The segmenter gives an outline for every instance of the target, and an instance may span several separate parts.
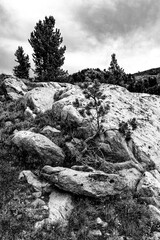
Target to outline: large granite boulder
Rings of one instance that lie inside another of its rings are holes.
[[[44,163],[50,162],[49,163],[54,166],[61,165],[62,165],[64,160],[64,154],[61,148],[55,144],[50,140],[48,138],[41,134],[36,133],[29,131],[18,131],[16,132],[15,132],[13,137],[12,140],[14,144],[23,149],[29,153],[35,153],[42,158]]]
[[[3,88],[5,92],[5,96],[6,94],[8,98],[9,97],[12,100],[16,100],[20,98],[25,95],[25,94],[28,90],[28,88],[23,81],[17,78],[11,77],[7,78],[6,78],[3,83]]]
[[[135,118],[137,123],[137,128],[132,132],[131,136],[131,140],[127,142],[127,147],[130,149],[134,156],[140,163],[144,168],[149,165],[153,163],[155,164],[156,169],[160,171],[160,130],[159,125],[160,113],[159,109],[160,105],[160,96],[151,95],[143,93],[132,93],[128,91],[124,88],[119,86],[109,85],[101,85],[101,90],[106,97],[104,103],[109,104],[110,110],[104,119],[104,127],[106,130],[111,129],[118,129],[119,123],[123,121],[126,122]],[[118,131],[114,130],[115,134]]]
[[[62,123],[66,123],[70,125],[74,124],[78,125],[77,126],[82,124],[83,120],[83,118],[76,108],[74,106],[70,105],[66,106],[64,106],[62,110],[61,117],[61,121]]]
[[[52,105],[54,101],[54,95],[56,92],[57,91],[56,88],[52,87],[37,87],[28,92],[25,96],[26,102],[27,100],[27,105],[37,113],[43,113],[48,110],[50,110],[52,109]]]
[[[52,183],[56,186],[61,189],[75,194],[88,196],[95,197],[104,197],[108,195],[113,195],[120,194],[124,189],[126,187],[124,183],[122,178],[119,175],[115,174],[105,174],[104,172],[100,171],[92,171],[87,172],[74,170],[69,168],[57,167],[45,166],[42,170],[41,175],[47,180],[51,183]]]

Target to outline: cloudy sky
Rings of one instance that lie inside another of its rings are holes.
[[[67,0],[0,0],[0,73],[7,73],[11,74],[13,68],[16,64],[14,54],[18,46],[22,46],[25,52],[30,56],[32,62],[32,49],[28,41],[36,23],[41,20],[46,16],[52,15],[56,20],[56,27],[60,29],[63,39],[63,43],[67,48],[65,55],[65,60],[64,69],[72,73],[85,68],[92,68],[108,69],[112,53],[116,53],[119,65],[124,68],[127,73],[131,73],[156,67],[160,67],[160,0]],[[34,68],[33,61],[31,66]]]

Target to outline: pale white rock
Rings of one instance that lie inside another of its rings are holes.
[[[149,207],[150,216],[153,223],[160,224],[160,210],[156,207],[152,205],[147,206]]]
[[[114,195],[119,194],[123,191],[126,186],[120,176],[116,174],[105,174],[105,173],[101,171],[85,172],[81,171],[77,171],[72,169],[60,167],[56,167],[44,166],[41,173],[44,178],[59,188],[63,190],[77,194],[88,196],[97,197],[103,197],[109,195]]]
[[[150,239],[148,240],[160,240],[160,232],[153,232],[153,237]]]
[[[96,220],[96,223],[100,225],[103,225],[103,221],[99,216]]]
[[[19,175],[19,179],[25,178],[28,183],[33,186],[34,189],[40,193],[42,192],[42,189],[48,185],[48,182],[44,181],[40,181],[35,174],[34,174],[29,170],[23,170]]]
[[[56,88],[52,87],[37,87],[33,89],[32,90],[25,94],[25,98],[29,107],[33,108],[36,113],[43,113],[47,111],[52,109],[52,105],[54,101],[54,95],[56,91]]]
[[[7,78],[6,78],[3,83],[3,87],[4,87],[8,96],[11,100],[16,100],[22,97],[28,90],[28,89],[24,82],[21,80],[17,78],[11,77]]]
[[[56,136],[60,136],[61,132],[61,131],[53,127],[49,126],[45,126],[42,131],[43,134],[47,134],[53,136],[53,137]]]
[[[57,82],[37,82],[35,83],[34,83],[36,87],[45,87],[49,88],[47,87],[51,88],[52,87],[56,89],[61,89],[61,87],[59,83]]]
[[[101,237],[102,236],[102,232],[99,230],[90,230],[88,234],[90,238],[91,237]]]
[[[132,93],[128,91],[124,88],[119,86],[113,85],[107,85],[105,84],[101,86],[102,93],[106,96],[104,103],[109,104],[110,110],[104,119],[105,119],[104,126],[105,129],[113,128],[117,128],[120,121],[127,121],[131,119],[136,118],[137,122],[137,129],[134,130],[132,136],[132,144],[128,144],[129,147],[134,154],[135,157],[143,164],[147,165],[152,162],[154,162],[157,168],[160,172],[160,129],[159,125],[160,117],[160,96],[146,94],[144,93]]]
[[[31,205],[35,208],[45,206],[46,204],[42,199],[38,198],[32,202]]]
[[[160,173],[156,170],[152,170],[151,172],[145,172],[137,187],[137,191],[140,195],[146,197],[144,196],[151,197],[153,196],[156,197],[154,198],[159,197],[160,193],[160,180],[159,182],[160,177]]]
[[[30,118],[30,117],[34,119],[35,119],[36,115],[37,114],[34,114],[32,110],[27,106],[27,108],[25,110],[24,114],[26,118]]]
[[[129,188],[130,189],[136,190],[135,189],[136,187],[138,182],[142,175],[142,173],[135,168],[131,168],[129,169],[123,169],[119,171],[118,172],[121,177],[123,177],[124,180],[126,184]]]
[[[61,120],[63,123],[74,124],[81,125],[83,121],[83,117],[80,114],[76,108],[71,105],[67,105],[69,106],[64,106],[61,113]]]
[[[57,223],[64,227],[68,224],[68,218],[69,218],[74,207],[71,196],[72,195],[62,192],[59,190],[54,189],[50,195],[49,198],[48,206],[49,208],[49,218],[50,218],[53,225],[56,225]]]
[[[12,140],[14,144],[23,149],[24,149],[30,153],[36,153],[43,159],[44,163],[48,163],[47,162],[53,166],[62,165],[65,157],[63,152],[61,148],[55,144],[50,140],[48,138],[41,134],[36,133],[29,131],[17,131],[19,132],[15,132],[13,137]]]
[[[5,127],[9,127],[13,125],[14,124],[10,121],[6,121],[5,123]]]

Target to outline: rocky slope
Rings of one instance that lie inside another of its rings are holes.
[[[67,221],[74,207],[73,195],[91,196],[95,198],[123,195],[127,189],[133,192],[139,199],[147,204],[153,223],[160,224],[160,132],[160,96],[137,93],[131,93],[124,88],[113,85],[102,84],[100,88],[104,96],[102,105],[109,105],[110,109],[103,117],[103,130],[94,140],[94,150],[90,150],[92,144],[88,145],[88,138],[93,136],[95,132],[96,121],[90,121],[90,116],[81,113],[89,101],[85,96],[84,92],[79,86],[70,84],[46,83],[37,86],[31,90],[20,80],[10,78],[4,80],[3,86],[5,90],[5,96],[13,100],[22,99],[26,102],[24,112],[26,117],[33,120],[40,114],[42,115],[50,111],[54,117],[55,129],[48,125],[36,132],[34,127],[18,130],[14,130],[12,137],[12,143],[18,148],[25,151],[29,155],[36,154],[39,158],[43,160],[43,168],[38,176],[35,175],[31,172],[23,171],[19,178],[25,177],[28,183],[32,185],[37,193],[37,199],[40,200],[44,192],[48,191],[50,195],[48,203],[44,203],[49,212],[48,217],[43,219],[35,224],[35,229],[40,229],[46,224],[50,224],[54,225],[59,222],[63,227],[67,225]],[[55,142],[56,137],[63,138],[63,144],[59,144]],[[127,122],[127,129],[121,130],[120,126],[124,127]],[[151,239],[159,239],[155,237],[159,233],[155,233],[155,236]],[[77,100],[79,105],[74,107]],[[95,113],[93,108],[92,113]]]

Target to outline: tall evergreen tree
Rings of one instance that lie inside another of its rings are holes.
[[[46,18],[42,21],[40,20],[36,25],[33,32],[31,33],[29,41],[32,47],[34,52],[33,55],[33,60],[35,64],[35,72],[37,76],[39,81],[56,81],[56,79],[63,71],[62,72],[61,67],[63,64],[65,59],[64,55],[66,48],[65,46],[61,47],[61,46],[63,39],[61,36],[60,30],[56,28],[55,30],[55,20],[53,16],[45,17]]]
[[[29,76],[30,65],[29,60],[29,56],[27,55],[25,55],[23,48],[20,46],[19,46],[14,55],[15,55],[17,59],[15,61],[20,64],[18,65],[13,68],[13,72],[16,77],[21,78],[28,78]]]
[[[123,69],[119,66],[116,58],[116,54],[113,53],[111,56],[110,68],[109,66],[108,70],[110,74],[109,81],[109,83],[116,84],[123,86],[124,84],[127,80],[127,76]]]

